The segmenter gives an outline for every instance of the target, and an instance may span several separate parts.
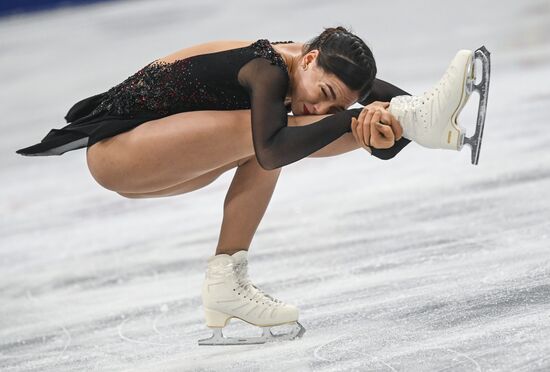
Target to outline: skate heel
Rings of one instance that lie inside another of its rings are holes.
[[[458,144],[458,150],[461,150],[463,147],[465,143],[466,135],[466,130],[462,127],[460,127],[460,134]]]
[[[219,327],[224,328],[227,323],[227,322],[232,316],[229,315],[224,313],[206,308],[205,307],[205,311],[206,325],[209,327]]]
[[[453,121],[450,121],[447,126],[445,132],[445,143],[441,147],[456,150],[460,150],[463,146],[465,134],[464,128],[455,124]]]

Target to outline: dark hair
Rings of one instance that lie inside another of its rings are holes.
[[[326,71],[335,75],[347,85],[351,89],[355,91],[359,91],[359,102],[366,98],[370,92],[377,72],[376,64],[372,52],[363,40],[343,27],[340,26],[335,28],[327,28],[318,36],[305,44],[302,51],[304,55],[312,50],[316,49],[320,51],[317,58],[317,64]]]

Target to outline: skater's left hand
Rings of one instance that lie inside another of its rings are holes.
[[[379,102],[377,101],[365,106],[357,119],[352,118],[352,132],[357,142],[364,148],[370,151],[370,147],[381,149],[389,148],[393,146],[396,140],[400,140],[403,130],[398,120],[390,113],[385,109],[389,106],[389,102]]]

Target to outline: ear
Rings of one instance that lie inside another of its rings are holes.
[[[313,49],[302,57],[301,66],[306,66],[306,69],[308,65],[316,61],[317,55],[318,57],[319,52],[317,49]]]

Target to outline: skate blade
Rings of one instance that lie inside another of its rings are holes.
[[[245,337],[241,338],[235,337],[225,337],[222,332],[222,328],[213,328],[213,333],[211,337],[197,341],[199,345],[236,345],[259,344],[276,341],[291,340],[302,337],[305,332],[305,328],[298,322],[295,322],[295,326],[290,332],[283,334],[273,334],[271,331],[271,327],[262,327],[262,335],[257,337]]]
[[[487,106],[489,88],[490,74],[490,52],[483,46],[475,51],[474,57],[482,62],[482,71],[481,80],[477,85],[473,80],[469,85],[467,89],[471,91],[477,91],[479,94],[479,103],[477,119],[475,132],[471,137],[467,137],[464,133],[462,136],[460,148],[467,144],[471,147],[471,162],[474,166],[478,164],[483,132],[485,121]]]

